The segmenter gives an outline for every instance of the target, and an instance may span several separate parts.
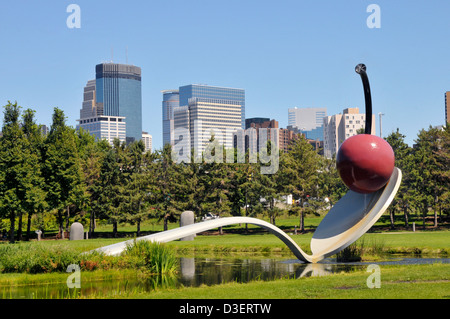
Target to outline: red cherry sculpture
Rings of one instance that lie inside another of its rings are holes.
[[[394,170],[395,158],[392,147],[383,139],[377,136],[366,134],[359,134],[346,139],[341,146],[338,152],[336,160],[337,162],[337,169],[343,182],[352,190],[356,192],[366,194],[374,192],[384,187],[389,180]]]

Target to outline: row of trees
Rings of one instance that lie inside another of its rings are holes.
[[[438,225],[439,216],[448,217],[450,210],[450,142],[449,123],[443,128],[431,127],[427,130],[422,129],[418,134],[414,147],[410,147],[404,142],[405,137],[398,130],[390,134],[386,139],[394,149],[396,160],[396,166],[402,170],[403,175],[403,179],[398,193],[389,209],[392,227],[394,227],[394,217],[396,212],[402,213],[404,217],[405,225],[409,227],[409,217],[412,212],[417,212],[423,219],[423,227],[425,227],[425,222],[430,210],[434,213],[433,219],[434,227]]]
[[[304,215],[310,213],[317,214],[324,206],[336,203],[347,191],[336,172],[334,159],[327,159],[319,155],[304,138],[294,141],[288,153],[279,152],[279,169],[275,174],[261,175],[261,163],[225,163],[210,162],[204,159],[199,163],[177,163],[173,160],[170,144],[154,152],[144,152],[144,144],[140,141],[126,145],[117,140],[111,145],[105,141],[96,142],[88,132],[67,126],[63,111],[55,107],[49,134],[44,135],[36,124],[33,110],[28,109],[23,112],[18,104],[9,102],[4,109],[3,135],[0,139],[0,219],[9,220],[9,240],[30,238],[32,218],[41,230],[44,226],[43,219],[49,214],[55,217],[60,232],[67,231],[71,220],[82,218],[89,222],[89,232],[92,237],[98,220],[105,220],[113,225],[113,236],[117,234],[118,223],[128,222],[135,225],[139,237],[141,223],[149,218],[158,218],[164,221],[165,230],[169,221],[176,221],[183,210],[193,210],[198,217],[208,212],[220,215],[252,216],[258,213],[267,214],[273,224],[281,211],[277,203],[283,195],[291,194],[301,204],[288,206],[290,213],[299,215],[300,231],[304,230]],[[437,212],[448,212],[449,202],[448,172],[449,156],[449,138],[448,129],[440,130],[430,128],[419,133],[416,148],[410,148],[404,141],[404,136],[397,131],[386,138],[396,151],[397,165],[404,173],[402,188],[390,209],[392,218],[397,211],[407,215],[418,209],[424,216],[430,208]],[[27,222],[26,235],[22,234],[23,222]],[[329,203],[323,202],[325,197],[329,199]]]

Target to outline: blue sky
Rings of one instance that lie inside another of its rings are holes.
[[[35,109],[38,123],[50,125],[54,106],[63,109],[70,125],[75,126],[80,111],[85,83],[95,77],[95,65],[109,60],[125,64],[128,47],[128,63],[142,67],[143,129],[153,135],[154,148],[162,147],[162,132],[161,91],[193,83],[242,88],[246,90],[246,117],[269,117],[279,121],[281,127],[287,127],[289,107],[326,107],[329,115],[336,114],[348,107],[365,107],[361,80],[353,68],[359,63],[366,63],[372,89],[374,114],[383,113],[383,136],[399,128],[411,145],[420,129],[444,124],[444,92],[450,89],[450,2],[443,0],[424,1],[334,0],[302,1],[226,0],[141,0],[116,1],[110,0],[32,1],[16,0],[0,2],[0,106],[16,99],[22,107]],[[66,24],[67,16],[66,7],[72,3],[79,5],[81,12],[81,29],[69,29]],[[381,28],[368,29],[366,21],[370,14],[365,10],[372,2],[380,7]]]

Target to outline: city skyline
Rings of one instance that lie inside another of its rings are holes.
[[[450,62],[446,57],[450,44],[445,41],[450,32],[450,23],[445,14],[450,7],[447,1],[426,2],[422,1],[376,1],[381,9],[381,28],[368,28],[367,19],[371,13],[366,11],[369,3],[345,3],[330,1],[303,3],[297,1],[267,2],[241,2],[232,0],[226,3],[201,1],[188,3],[182,1],[158,2],[134,2],[76,1],[82,11],[80,28],[69,29],[66,24],[68,3],[19,1],[0,4],[0,39],[9,46],[0,53],[0,69],[3,76],[0,80],[0,97],[2,105],[15,100],[25,108],[35,108],[38,123],[50,125],[53,107],[64,109],[69,125],[75,127],[79,114],[83,90],[92,73],[92,65],[109,61],[139,65],[144,73],[142,84],[143,130],[153,135],[154,149],[162,148],[161,91],[188,83],[206,83],[216,86],[244,88],[246,92],[245,118],[260,117],[276,119],[282,128],[288,126],[287,109],[295,107],[326,107],[329,115],[338,114],[344,108],[357,107],[363,112],[364,100],[360,79],[354,71],[355,64],[366,63],[372,90],[374,114],[383,113],[383,137],[399,128],[411,146],[420,129],[444,124],[445,112],[444,93],[450,90]],[[171,12],[170,24],[166,18],[164,12]],[[120,19],[128,15],[134,19]],[[188,15],[190,23],[184,23]]]

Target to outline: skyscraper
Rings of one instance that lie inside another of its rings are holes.
[[[96,80],[91,80],[87,82],[87,83],[84,89],[84,97],[82,105],[82,108],[80,112],[80,118],[82,119],[94,117],[99,115],[103,115],[103,104],[97,103],[96,98]]]
[[[189,99],[194,97],[201,98],[206,98],[215,99],[238,102],[241,107],[241,128],[245,128],[245,90],[241,89],[212,86],[200,84],[191,84],[179,88],[179,106],[187,106],[189,103]]]
[[[233,148],[233,132],[242,127],[241,106],[238,101],[194,97],[189,99],[187,106],[181,106],[174,109],[174,121],[175,143],[183,142],[187,151],[194,147],[194,154],[197,156],[201,155],[205,149],[207,144],[213,135],[218,142],[226,148]],[[183,141],[180,141],[180,135],[183,135]]]
[[[126,127],[126,139],[127,143],[140,140],[142,137],[142,105],[141,82],[141,70],[138,66],[112,63],[104,63],[96,65],[96,102],[103,107],[103,115],[121,117],[125,117]]]
[[[106,139],[111,145],[116,137],[122,142],[126,142],[126,128],[125,117],[115,116],[107,116],[103,114],[103,103],[98,103],[96,99],[96,80],[89,80],[84,89],[84,97],[81,110],[80,111],[80,119],[78,121],[77,129],[82,128],[90,132],[91,135],[95,136],[97,140]]]
[[[168,144],[168,143],[173,145],[174,141],[173,131],[174,129],[174,125],[173,112],[174,108],[179,106],[179,90],[162,90],[163,95],[162,108],[163,124],[163,145]]]
[[[145,146],[145,152],[153,150],[152,149],[152,135],[151,135],[147,132],[142,132],[142,140]]]
[[[114,139],[117,138],[122,142],[126,142],[126,128],[125,117],[109,116],[98,116],[81,119],[78,120],[79,124],[77,125],[77,129],[82,128],[90,132],[91,135],[95,136],[97,140],[106,140],[112,145]]]
[[[343,142],[348,138],[357,134],[359,130],[365,129],[365,122],[366,114],[359,114],[359,108],[348,108],[343,110],[343,114],[339,114],[325,117],[323,120],[324,124],[323,128],[324,136],[324,154],[327,158],[331,158],[336,153]],[[375,135],[376,133],[375,125],[373,124],[371,134]],[[375,123],[375,115],[372,115],[372,124]]]
[[[77,128],[81,127],[87,130],[98,139],[105,139],[112,143],[113,138],[118,138],[122,141],[128,143],[142,139],[142,108],[141,85],[141,69],[135,66],[129,65],[109,63],[104,63],[96,65],[96,79],[88,81],[84,89],[84,97]]]
[[[293,128],[297,127],[301,132],[305,134],[306,138],[310,139],[319,140],[323,140],[323,119],[327,114],[327,108],[299,108],[295,107],[288,110],[288,125]]]

